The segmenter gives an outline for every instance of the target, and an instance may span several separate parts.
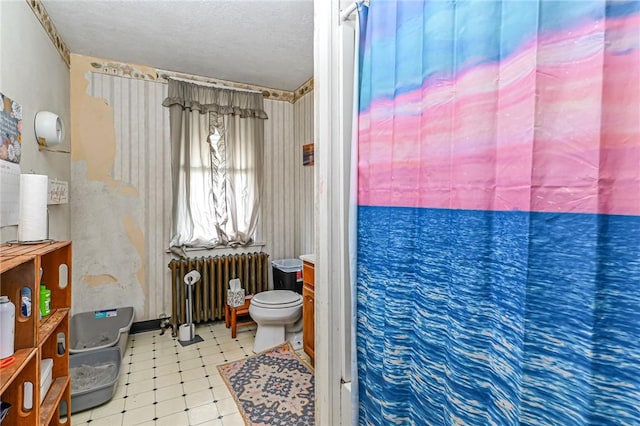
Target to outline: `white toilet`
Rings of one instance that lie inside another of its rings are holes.
[[[257,329],[254,344],[253,351],[257,353],[285,342],[289,340],[296,351],[302,348],[302,304],[303,299],[301,295],[291,290],[273,290],[254,294],[248,312],[257,325]]]

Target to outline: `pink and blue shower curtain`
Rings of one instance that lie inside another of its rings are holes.
[[[362,17],[358,147],[358,239],[356,336],[360,424],[486,425],[640,425],[640,2],[594,0],[450,1],[373,1]]]

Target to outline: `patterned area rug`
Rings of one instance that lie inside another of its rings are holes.
[[[313,369],[306,364],[296,353],[289,342],[282,345],[244,359],[221,365],[217,367],[231,392],[247,424],[252,426],[301,425],[313,425],[315,412],[314,375]]]

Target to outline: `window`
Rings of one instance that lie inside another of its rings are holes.
[[[220,245],[244,245],[252,242],[257,223],[261,194],[264,130],[264,121],[267,117],[263,110],[263,99],[261,93],[251,93],[201,86],[179,81],[169,80],[169,95],[163,103],[170,108],[172,156],[173,217],[171,246],[187,246],[208,247]]]

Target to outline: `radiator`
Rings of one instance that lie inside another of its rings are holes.
[[[265,253],[247,253],[240,254],[201,258],[177,259],[171,260],[168,266],[171,271],[172,297],[172,315],[171,319],[175,331],[178,324],[186,323],[185,301],[187,292],[184,277],[189,271],[196,270],[201,274],[201,278],[193,287],[193,322],[197,323],[224,318],[227,291],[229,280],[239,277],[246,294],[254,294],[268,290],[269,265],[268,260],[269,255]]]

